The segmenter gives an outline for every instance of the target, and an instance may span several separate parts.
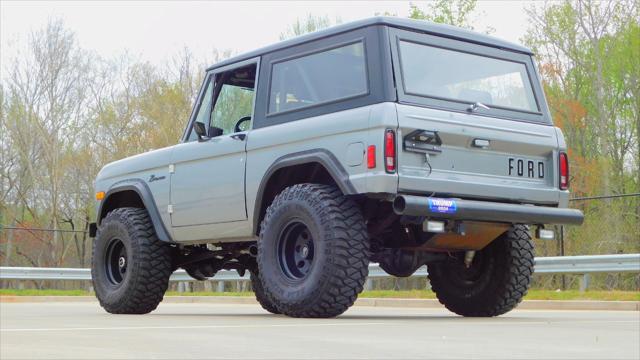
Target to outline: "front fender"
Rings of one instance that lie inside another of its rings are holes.
[[[98,227],[101,221],[106,215],[112,209],[110,199],[113,200],[115,195],[126,191],[133,191],[137,194],[148,213],[154,227],[154,229],[159,240],[166,242],[175,243],[166,228],[159,213],[151,191],[146,183],[141,179],[135,178],[120,181],[113,184],[106,193],[98,208],[96,222]]]

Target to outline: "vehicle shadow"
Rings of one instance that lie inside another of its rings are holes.
[[[288,319],[295,321],[326,322],[331,321],[337,322],[344,321],[428,321],[439,321],[443,320],[450,321],[470,323],[482,321],[502,322],[519,321],[528,318],[515,316],[487,318],[477,317],[465,317],[454,315],[432,314],[383,314],[379,315],[373,314],[346,314],[333,318],[320,319],[312,318],[292,318],[285,315],[265,313],[252,313],[222,312],[200,312],[178,313],[153,313],[146,316],[158,318],[186,317],[229,318],[249,318],[272,319]]]
[[[527,318],[511,316],[507,317],[466,317],[455,315],[427,314],[407,314],[400,315],[396,314],[390,315],[352,315],[348,314],[337,317],[336,319],[365,320],[390,320],[413,321],[423,321],[443,320],[461,322],[469,322],[492,321],[501,322],[526,319]]]

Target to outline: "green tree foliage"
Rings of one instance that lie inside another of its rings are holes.
[[[280,40],[285,40],[294,37],[313,32],[324,29],[336,24],[340,24],[342,22],[340,18],[336,18],[335,20],[330,19],[327,15],[321,16],[310,14],[308,14],[306,18],[302,19],[298,19],[291,25],[282,33],[280,35]]]
[[[167,67],[160,68],[134,60],[127,55],[113,59],[102,59],[79,47],[74,34],[60,21],[54,19],[46,27],[31,34],[7,69],[8,75],[0,85],[0,224],[28,228],[44,228],[58,230],[86,230],[95,217],[93,181],[100,168],[107,163],[138,153],[176,144],[183,130],[197,92],[202,82],[205,66],[229,56],[231,52],[214,52],[212,60],[196,65],[187,48],[175,56]],[[90,255],[91,242],[86,233],[0,230],[0,262],[4,265],[59,266],[87,266]]]
[[[253,89],[249,89],[232,85],[224,85],[222,88],[212,115],[212,124],[223,129],[225,134],[232,132],[237,122],[242,118],[252,115],[252,110],[254,93]],[[247,126],[246,122],[243,126]]]
[[[409,18],[413,19],[424,20],[466,28],[473,30],[470,17],[475,10],[477,4],[477,0],[437,0],[427,4],[424,10],[415,4],[410,2]]]
[[[468,29],[474,31],[473,18],[483,14],[477,12],[476,8],[477,4],[477,0],[437,0],[427,2],[425,7],[421,7],[411,2],[409,6],[408,18],[428,21],[450,25]],[[495,29],[491,27],[487,27],[482,31],[488,34],[493,33]],[[386,11],[383,14],[377,13],[375,15],[393,16],[397,16],[397,14]]]
[[[638,1],[618,1],[605,2],[585,1],[555,3],[537,6],[527,10],[532,22],[524,41],[536,52],[547,98],[556,125],[561,127],[567,139],[572,167],[572,193],[576,196],[636,193],[640,191],[640,155],[638,148],[638,139],[640,123],[638,93],[640,89],[640,28],[638,12]],[[574,203],[586,212],[586,223],[581,227],[569,231],[568,252],[579,253],[640,252],[640,202],[637,197],[614,200],[594,201]]]
[[[86,90],[89,84],[90,56],[77,45],[74,34],[67,30],[60,21],[52,21],[46,27],[31,34],[27,52],[13,62],[13,66],[8,69],[8,81],[2,85],[6,100],[3,104],[3,131],[0,135],[4,144],[8,144],[5,160],[10,164],[11,170],[2,181],[3,219],[15,224],[17,218],[31,221],[36,218],[41,226],[57,230],[71,216],[76,216],[76,209],[69,206],[65,194],[67,184],[74,184],[68,189],[72,194],[88,190],[67,172],[65,166],[72,162],[78,149],[82,131],[87,126],[88,114],[88,94]],[[35,237],[41,244],[38,256],[31,259],[41,259],[57,266],[65,256],[67,249],[59,233],[54,231],[49,237],[41,236]]]

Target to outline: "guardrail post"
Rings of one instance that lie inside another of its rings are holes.
[[[365,285],[365,291],[371,291],[373,288],[373,279],[369,278],[367,278]]]
[[[580,284],[579,288],[580,292],[584,292],[588,289],[590,281],[590,274],[586,273],[585,275],[584,273],[580,279]]]
[[[560,240],[559,238],[560,244],[560,256],[565,256],[564,236],[565,232],[564,225],[560,225]],[[561,276],[561,280],[562,290],[566,290],[566,276],[567,275],[563,274]]]
[[[217,290],[215,291],[220,292],[224,292],[224,290],[225,286],[224,281],[218,281],[217,284]]]

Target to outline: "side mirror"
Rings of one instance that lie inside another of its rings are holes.
[[[217,137],[223,135],[224,130],[220,128],[213,126],[212,125],[209,129],[209,138],[212,138]]]
[[[207,137],[206,130],[204,123],[199,122],[195,121],[197,122],[194,122],[194,126],[193,129],[197,135],[198,139],[198,141],[204,141],[209,139],[209,137]]]

